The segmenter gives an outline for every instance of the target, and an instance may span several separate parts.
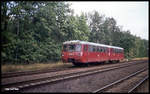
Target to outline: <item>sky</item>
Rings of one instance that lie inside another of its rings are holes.
[[[149,6],[148,1],[139,2],[141,1],[133,2],[123,2],[111,1],[113,2],[95,1],[94,2],[88,1],[84,2],[78,1],[78,2],[73,1],[71,2],[67,2],[71,4],[70,8],[74,10],[74,14],[76,15],[76,14],[80,15],[82,12],[86,13],[91,12],[95,10],[99,12],[101,14],[106,16],[104,17],[113,17],[116,21],[118,26],[122,26],[122,29],[125,30],[130,30],[131,34],[142,38],[143,39],[149,39],[149,26],[148,28],[149,21],[149,17],[148,12]]]

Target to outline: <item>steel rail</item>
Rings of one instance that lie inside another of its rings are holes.
[[[146,80],[150,77],[148,76],[146,76],[146,77],[139,81],[138,84],[137,84],[132,88],[127,92],[130,93],[132,92],[139,86]]]
[[[149,68],[144,68],[144,69],[136,71],[136,72],[129,75],[125,77],[114,82],[110,84],[106,85],[103,87],[92,92],[93,93],[97,93],[111,87],[112,86],[121,82],[130,78],[131,77],[132,77],[138,74],[139,73],[140,73],[146,70],[147,69]]]
[[[68,68],[73,69],[69,67],[64,67],[66,68],[61,68],[57,69],[59,68],[53,69],[48,69],[40,70],[26,71],[10,72],[4,73],[2,74],[2,78],[16,77],[21,76],[27,75],[38,74],[44,73],[53,72],[65,70],[69,69],[68,70],[70,69]]]

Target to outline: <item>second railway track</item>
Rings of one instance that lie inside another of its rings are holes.
[[[141,69],[129,75],[118,80],[114,82],[104,86],[92,92],[95,93],[106,92],[107,91],[111,88],[118,84],[119,84],[124,81],[129,79],[143,72],[144,71],[148,70],[148,68],[143,68],[145,69]],[[137,86],[141,84],[141,83],[147,79],[148,79],[148,75],[146,75],[140,82],[133,87],[131,88],[127,91],[125,91],[129,93],[132,92],[136,87],[137,89]],[[117,92],[118,92],[118,91],[117,90]]]

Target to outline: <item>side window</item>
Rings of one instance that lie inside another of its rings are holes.
[[[106,54],[106,47],[104,47],[104,51]]]
[[[100,48],[100,52],[103,52],[103,50],[101,46]]]
[[[97,52],[99,52],[99,47],[97,45]]]
[[[105,48],[104,46],[103,51],[105,54]]]
[[[90,44],[89,46],[88,44],[88,52],[91,52],[90,48],[91,50],[91,48]]]
[[[98,48],[98,52],[101,52],[101,48],[99,46]]]
[[[120,49],[117,49],[117,53],[120,53]]]
[[[104,46],[102,49],[104,50],[101,51],[105,52]]]
[[[99,47],[99,52],[101,52],[101,47]]]
[[[75,51],[81,51],[81,45],[79,44],[77,45],[76,46]]]
[[[107,48],[105,46],[105,53],[107,53]]]
[[[105,52],[103,50],[103,47],[101,47],[101,52]]]
[[[93,46],[90,46],[90,52],[93,52]]]
[[[108,48],[106,48],[106,52],[108,52]]]
[[[105,46],[103,49],[103,52],[105,52]]]
[[[89,52],[93,52],[93,46],[89,45],[88,48],[88,50]]]
[[[87,51],[87,45],[84,45],[84,51]]]
[[[96,52],[96,46],[93,46],[93,52]]]
[[[101,52],[101,47],[99,47],[99,52]]]
[[[122,50],[120,50],[120,53],[122,53]]]

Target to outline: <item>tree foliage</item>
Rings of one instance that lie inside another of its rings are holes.
[[[110,45],[119,46],[125,48],[125,57],[143,57],[148,55],[148,41],[132,35],[129,30],[124,32],[117,24],[116,20],[113,18],[106,17],[102,15],[95,11],[91,13],[78,15],[74,16],[73,11],[68,3],[62,2],[54,2],[38,1],[40,2],[34,1],[2,1],[1,4],[1,30],[2,38],[1,36],[2,49],[1,54],[2,58],[1,59],[4,64],[5,62],[24,63],[41,62],[56,61],[61,59],[62,42],[72,40],[79,40],[88,41]]]

